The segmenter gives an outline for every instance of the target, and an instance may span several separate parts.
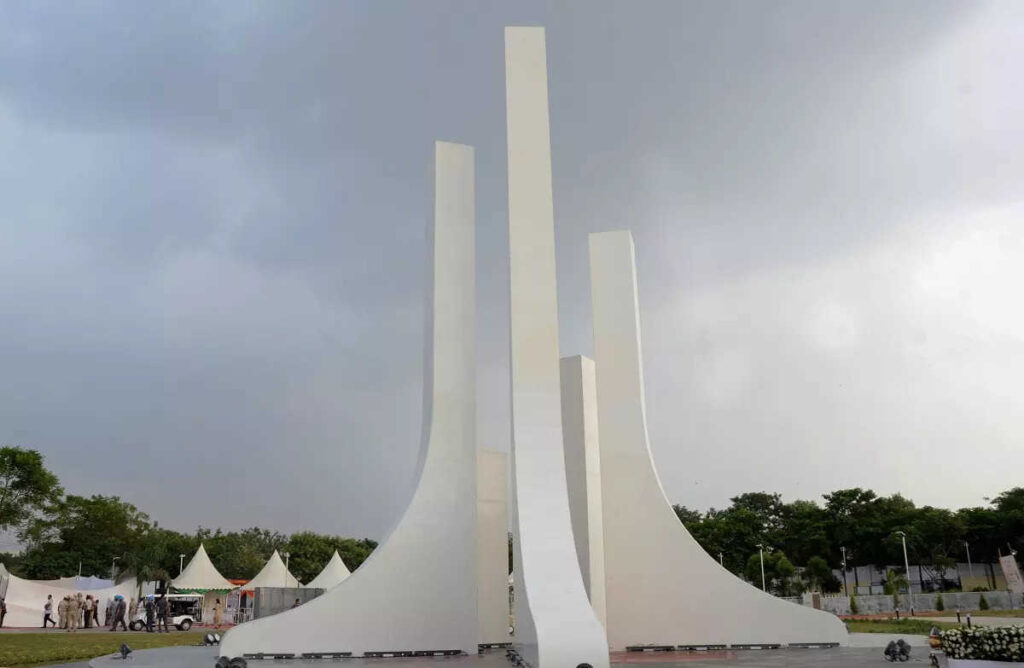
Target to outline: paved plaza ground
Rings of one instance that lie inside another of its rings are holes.
[[[613,655],[612,666],[617,667],[643,666],[647,668],[723,668],[734,666],[749,668],[859,668],[891,665],[883,658],[881,647],[888,641],[887,637],[867,639],[857,637],[856,642],[861,645],[876,645],[826,649],[747,650],[703,653],[619,653]],[[351,668],[511,668],[503,651],[494,651],[477,656],[450,658],[351,659],[327,660],[249,661],[253,668],[269,668],[273,666],[325,666],[340,665]],[[132,668],[214,668],[217,650],[203,647],[178,647],[138,652],[133,655]],[[88,665],[92,668],[114,668],[125,665],[119,658],[106,657],[94,660]],[[916,645],[909,664],[928,666],[928,648]],[[912,644],[921,645],[925,639],[915,638]]]

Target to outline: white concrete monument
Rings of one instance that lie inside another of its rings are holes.
[[[419,482],[407,509],[393,532],[347,580],[298,608],[240,625],[227,633],[220,646],[220,656],[229,658],[258,654],[329,656],[348,654],[360,656],[399,652],[477,652],[477,586],[475,388],[474,157],[470,146],[439,142],[435,146],[435,194],[431,245],[432,283],[428,289],[424,394],[424,440],[421,452]]]
[[[511,640],[509,633],[508,558],[508,454],[499,451],[480,449],[477,453],[478,480],[477,485],[478,563],[478,602],[477,606],[479,626],[478,641],[480,645],[492,646],[509,644]]]
[[[590,264],[596,361],[605,558],[607,629],[609,645],[616,649],[645,644],[661,645],[847,643],[845,627],[837,617],[771,596],[735,577],[709,556],[681,525],[666,498],[651,457],[646,425],[639,314],[633,240],[628,230],[590,235]]]
[[[562,440],[555,255],[545,41],[544,29],[533,27],[510,27],[505,30],[510,271],[510,337],[514,562],[515,627],[514,647],[522,659],[535,668],[573,668],[581,665],[608,668],[609,657],[603,629],[589,603],[577,561],[569,510]]]
[[[578,560],[585,587],[595,613],[604,625],[606,615],[603,528],[601,491],[601,471],[599,445],[595,364],[592,360],[581,355],[561,359],[561,392],[565,461],[571,517]]]

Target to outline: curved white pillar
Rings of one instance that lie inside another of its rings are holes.
[[[845,627],[837,617],[771,596],[735,577],[708,555],[681,525],[666,498],[651,457],[646,426],[638,304],[633,241],[628,230],[590,234],[591,282],[596,359],[605,556],[607,632],[610,646],[617,649],[633,645],[847,643]]]
[[[532,27],[505,28],[507,113],[510,274],[510,346],[515,565],[515,646],[521,657],[536,668],[573,668],[581,664],[607,668],[609,660],[603,629],[588,601],[576,557],[569,512],[562,441],[555,255],[545,43],[544,29]]]
[[[385,542],[345,581],[298,608],[240,625],[227,633],[219,647],[221,656],[234,657],[250,654],[312,654],[435,651],[477,652],[477,584],[475,395],[474,160],[472,147],[438,141],[435,148],[435,193],[432,244],[433,285],[428,289],[424,402],[424,439],[418,488],[401,520]]]
[[[571,517],[578,560],[585,587],[595,613],[603,625],[606,617],[603,529],[601,489],[601,470],[599,444],[595,363],[587,357],[578,355],[561,359],[561,394],[565,460]]]
[[[479,622],[478,642],[482,645],[504,645],[510,643],[509,627],[508,564],[508,455],[503,452],[480,448],[477,453],[478,481],[477,485],[478,567],[479,585],[477,610]]]

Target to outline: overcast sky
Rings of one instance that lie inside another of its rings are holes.
[[[425,243],[433,140],[455,140],[477,147],[480,445],[506,450],[509,443],[507,221],[503,25],[547,26],[562,354],[592,354],[586,240],[588,232],[629,227],[637,241],[650,437],[660,474],[671,501],[704,510],[744,491],[779,491],[789,501],[852,485],[905,494],[918,502],[958,508],[1024,482],[1024,317],[1019,296],[1024,274],[1024,5],[1018,2],[445,2],[0,2],[0,442],[40,449],[71,493],[119,494],[171,528],[260,526],[382,538],[410,496],[420,436]]]

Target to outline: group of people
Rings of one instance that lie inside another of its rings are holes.
[[[101,603],[91,595],[78,594],[65,596],[55,607],[53,597],[49,594],[44,605],[43,628],[59,628],[73,633],[80,628],[100,628],[98,612]],[[127,630],[126,617],[134,618],[137,613],[138,605],[133,597],[130,604],[126,603],[123,596],[118,594],[108,601],[105,610],[103,625],[110,627],[110,631],[115,631],[119,624],[123,630]],[[56,608],[57,620],[52,617]]]

